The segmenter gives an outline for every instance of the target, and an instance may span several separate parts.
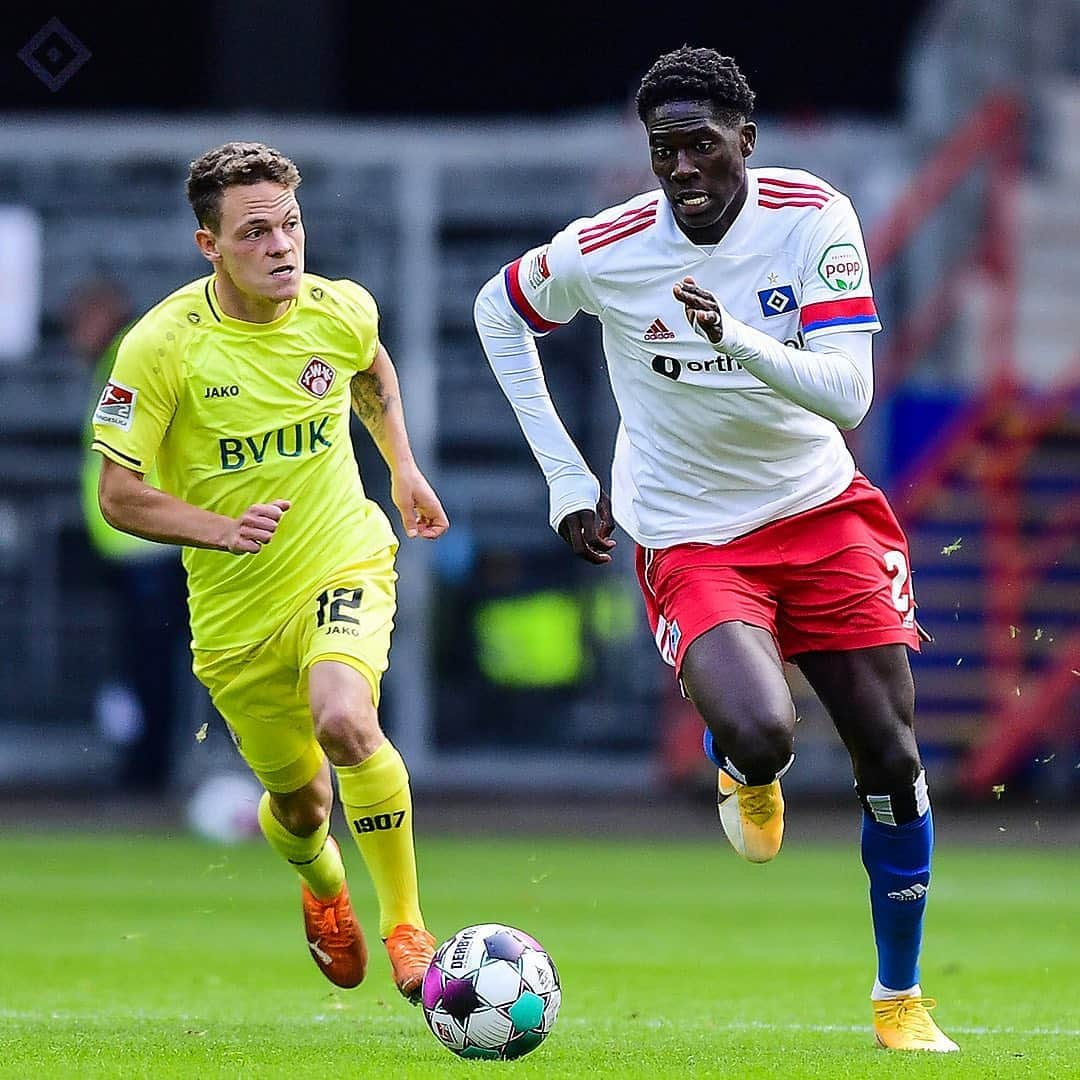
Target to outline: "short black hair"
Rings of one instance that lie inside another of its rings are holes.
[[[711,48],[684,46],[662,55],[656,60],[643,77],[635,99],[639,118],[644,122],[647,112],[658,105],[674,101],[708,101],[713,103],[721,117],[732,126],[746,121],[752,113],[755,95],[733,58],[723,55]]]

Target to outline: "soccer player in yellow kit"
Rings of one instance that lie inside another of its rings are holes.
[[[304,234],[296,192],[301,177],[292,161],[263,144],[233,142],[209,151],[192,163],[186,191],[198,222],[195,240],[214,272],[175,291],[140,319],[127,334],[95,413],[93,447],[104,456],[98,497],[105,517],[116,529],[182,547],[188,582],[195,670],[231,730],[237,747],[265,789],[258,816],[268,842],[300,875],[307,944],[319,969],[338,986],[356,986],[366,974],[367,949],[349,899],[341,853],[329,832],[334,772],[346,819],[373,881],[380,906],[380,928],[398,990],[414,1002],[435,944],[419,910],[408,772],[401,757],[380,729],[377,711],[381,675],[386,669],[395,604],[395,535],[384,513],[364,493],[348,432],[350,400],[391,471],[391,493],[408,537],[438,538],[449,526],[444,509],[411,455],[395,367],[378,337],[378,313],[372,296],[351,280],[330,281],[304,272]],[[144,482],[152,462],[157,465],[160,489]]]

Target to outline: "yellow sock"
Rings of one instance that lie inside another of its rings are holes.
[[[419,906],[412,824],[412,808],[408,773],[402,757],[390,742],[386,741],[368,758],[356,766],[334,766],[338,778],[339,792],[351,833],[356,841],[374,885],[380,906],[380,937],[385,939],[396,925],[403,923],[425,927]]]
[[[264,793],[257,808],[260,827],[270,846],[292,864],[317,898],[327,900],[337,895],[345,879],[344,867],[337,845],[327,842],[330,824],[329,817],[315,833],[307,837],[299,837],[288,831],[273,815],[269,793]]]

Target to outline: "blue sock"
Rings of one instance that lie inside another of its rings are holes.
[[[904,825],[883,824],[864,811],[862,829],[862,860],[870,881],[870,901],[878,964],[878,980],[885,987],[895,990],[905,990],[919,983],[919,958],[933,844],[933,828],[931,812],[928,808],[919,818]]]
[[[712,733],[708,728],[705,728],[703,735],[703,748],[704,752],[711,762],[719,769],[723,767],[724,763],[720,755],[716,749]]]

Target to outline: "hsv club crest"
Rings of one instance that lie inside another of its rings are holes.
[[[314,354],[308,362],[298,379],[299,385],[315,397],[320,399],[324,398],[332,386],[335,378],[336,372],[326,361]]]

